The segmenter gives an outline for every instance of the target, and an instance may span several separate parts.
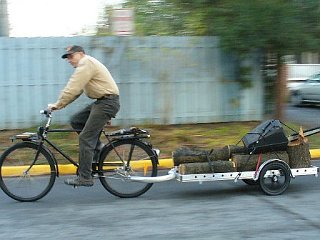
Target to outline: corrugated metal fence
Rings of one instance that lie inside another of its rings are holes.
[[[0,129],[20,128],[37,125],[41,120],[39,110],[45,108],[47,104],[55,101],[73,71],[72,67],[60,58],[66,46],[74,44],[81,45],[85,48],[87,54],[95,57],[107,66],[118,84],[120,89],[121,109],[117,117],[113,122],[114,125],[128,125],[146,123],[169,124],[261,120],[263,112],[263,87],[258,65],[253,57],[247,61],[252,68],[253,87],[242,91],[235,80],[237,76],[237,62],[218,48],[218,39],[214,37],[100,37],[44,38],[9,38],[1,37],[0,42]],[[91,101],[84,96],[82,96],[73,103],[55,114],[54,123],[67,123],[71,115],[85,104]]]

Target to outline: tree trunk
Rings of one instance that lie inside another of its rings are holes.
[[[180,164],[179,167],[179,173],[183,175],[189,174],[193,174],[212,173],[217,173],[232,172],[236,171],[234,164],[230,161],[215,161],[210,163],[208,162],[196,163],[192,163]]]
[[[259,154],[254,154],[250,155],[246,154],[234,154],[232,157],[232,161],[234,162],[237,171],[255,171],[259,158]],[[270,159],[279,159],[289,164],[289,157],[286,151],[281,151],[277,152],[273,152],[263,153],[261,157],[261,160],[260,165],[264,162]]]
[[[286,94],[286,88],[287,72],[287,68],[285,64],[281,64],[280,59],[281,56],[278,56],[277,65],[277,71],[276,90],[276,110],[275,119],[283,120],[283,108],[285,100]]]
[[[205,162],[218,161],[218,160],[227,161],[229,160],[232,154],[237,153],[244,153],[246,152],[246,148],[242,146],[226,145],[228,146],[226,146],[222,148],[209,150],[205,150],[197,148],[193,148],[183,147],[178,149],[174,152],[173,153],[173,158],[174,166],[178,166],[183,163]]]

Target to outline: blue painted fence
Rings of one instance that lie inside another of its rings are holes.
[[[236,81],[238,68],[238,64],[236,60],[222,52],[218,47],[219,43],[218,38],[214,37],[72,37],[50,38],[11,38],[1,37],[0,42],[0,129],[8,129],[28,127],[39,124],[42,119],[39,110],[45,108],[48,103],[55,102],[61,90],[65,85],[73,71],[72,67],[60,57],[66,46],[74,44],[81,45],[86,49],[87,54],[95,57],[107,66],[120,88],[121,110],[112,124],[122,126],[148,123],[153,124],[171,124],[217,122],[261,120],[263,113],[263,87],[257,59],[254,55],[244,63],[251,67],[252,88],[242,90]],[[64,109],[55,114],[54,122],[63,124],[68,122],[71,115],[85,104],[93,101],[82,96]]]

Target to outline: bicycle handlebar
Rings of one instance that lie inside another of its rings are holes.
[[[44,110],[40,110],[40,114],[49,114],[52,112],[50,110],[46,109]]]
[[[45,117],[47,117],[51,116],[52,110],[46,109],[42,110],[40,110],[40,114],[43,114],[47,116]]]

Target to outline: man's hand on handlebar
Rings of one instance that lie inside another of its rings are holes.
[[[47,109],[51,112],[55,110],[57,110],[57,108],[55,104],[48,104]]]

